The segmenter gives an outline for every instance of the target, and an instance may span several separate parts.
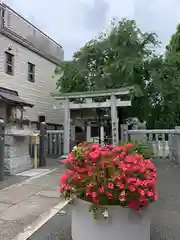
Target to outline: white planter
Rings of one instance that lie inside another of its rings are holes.
[[[90,204],[84,201],[80,200],[75,200],[72,206],[72,239],[75,240],[150,240],[150,221],[147,214],[138,214],[133,210],[125,208],[118,206],[108,206],[108,215],[109,215],[108,219],[104,219],[103,215],[101,213],[97,220],[93,219],[92,212],[89,212],[89,208]]]

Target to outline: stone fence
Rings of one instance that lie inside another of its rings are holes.
[[[143,129],[129,130],[127,125],[122,125],[121,128],[121,141],[123,142],[139,140],[140,141],[147,141],[151,143],[153,148],[154,155],[157,157],[172,159],[176,161],[180,162],[180,127],[176,127],[175,129]]]

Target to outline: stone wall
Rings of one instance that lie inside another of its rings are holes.
[[[30,157],[29,152],[29,136],[17,136],[13,135],[11,136],[5,136],[5,174],[8,175],[13,175],[20,172],[31,169],[33,167],[33,163]]]

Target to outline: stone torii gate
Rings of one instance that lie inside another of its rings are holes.
[[[59,101],[59,103],[60,109],[64,109],[64,155],[68,154],[70,150],[70,125],[71,121],[70,114],[70,110],[75,109],[89,109],[96,108],[94,109],[101,108],[110,108],[111,110],[112,140],[112,144],[116,145],[119,141],[118,119],[117,112],[117,107],[124,107],[131,106],[131,100],[121,100],[120,96],[128,96],[130,93],[131,88],[122,88],[118,89],[111,89],[102,91],[86,92],[63,93],[55,93],[51,95],[55,98],[55,99]],[[101,102],[97,102],[93,101],[93,98],[97,98],[98,97],[105,97],[110,98],[106,100]],[[84,99],[86,100],[81,103],[77,103],[73,102],[73,99]]]

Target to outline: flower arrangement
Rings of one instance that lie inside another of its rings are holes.
[[[156,168],[150,159],[144,159],[142,155],[136,153],[133,149],[133,144],[128,144],[120,146],[111,146],[113,145],[104,146],[97,144],[82,143],[75,147],[65,160],[63,160],[68,170],[60,179],[61,183],[60,192],[66,199],[74,196],[88,202],[92,203],[91,209],[94,213],[99,208],[104,207],[104,217],[108,216],[106,207],[109,205],[119,205],[123,207],[128,207],[140,212],[140,209],[148,206],[153,201],[157,200],[156,181]]]

